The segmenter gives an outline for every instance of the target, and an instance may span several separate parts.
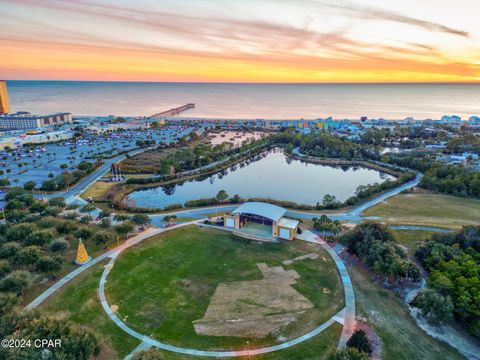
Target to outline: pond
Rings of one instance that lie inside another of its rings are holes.
[[[286,201],[291,201],[299,204],[314,205],[322,200],[326,194],[334,195],[338,200],[343,201],[354,195],[358,186],[383,182],[394,177],[378,171],[362,167],[336,167],[307,163],[289,158],[280,150],[273,150],[263,154],[208,177],[204,177],[167,187],[160,187],[132,192],[128,198],[132,205],[139,207],[160,208],[174,204],[184,204],[186,201],[214,197],[222,189],[226,191],[230,197],[237,194],[245,199],[258,197]]]

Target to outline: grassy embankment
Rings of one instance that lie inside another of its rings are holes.
[[[421,191],[416,192],[400,194],[388,199],[365,211],[362,215],[367,216],[377,216],[381,217],[381,221],[391,225],[408,225],[429,226],[450,229],[458,229],[465,225],[478,225],[480,222],[480,200],[476,199],[456,197],[448,195],[436,194]]]
[[[369,325],[373,327],[382,340],[382,359],[387,360],[436,359],[440,360],[447,359],[463,359],[462,355],[448,345],[434,339],[417,326],[415,322],[411,317],[406,306],[399,297],[389,290],[385,290],[371,280],[368,272],[356,266],[347,266],[354,286],[357,308],[357,317],[365,318]]]

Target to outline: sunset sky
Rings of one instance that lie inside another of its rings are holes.
[[[0,0],[0,79],[47,79],[147,81],[265,82],[480,82],[480,0],[404,0],[400,1],[370,0],[345,1],[301,0],[183,0],[171,1],[79,0]]]

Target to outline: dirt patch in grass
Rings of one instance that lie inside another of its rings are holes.
[[[312,303],[292,287],[300,276],[295,270],[285,270],[282,266],[270,267],[263,263],[256,264],[265,278],[261,280],[245,281],[230,283],[220,283],[216,289],[204,317],[194,322],[196,334],[215,336],[227,336],[263,338],[280,328],[297,320],[297,313],[315,307]]]
[[[182,279],[180,282],[182,286],[186,289],[189,294],[194,297],[202,297],[207,295],[210,293],[212,286],[205,281],[204,281],[200,279]]]
[[[143,316],[152,320],[149,323],[146,327],[149,328],[154,328],[159,326],[163,323],[166,318],[166,312],[162,305],[160,304],[146,304],[140,311],[142,315]]]

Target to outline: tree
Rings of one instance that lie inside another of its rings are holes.
[[[12,337],[20,339],[26,339],[32,342],[36,339],[61,339],[61,347],[55,348],[53,357],[45,354],[50,354],[43,348],[34,347],[36,346],[13,349],[13,353],[8,355],[7,358],[18,359],[68,359],[87,360],[99,354],[100,349],[98,341],[94,333],[87,329],[75,325],[63,319],[55,319],[31,315],[30,319],[22,322],[19,328]]]
[[[33,181],[29,181],[25,182],[23,186],[25,190],[30,191],[34,190],[34,189],[36,185],[37,184]]]
[[[102,230],[102,231],[97,232],[93,237],[93,241],[98,244],[105,244],[113,240],[114,237],[113,236],[110,232]]]
[[[5,215],[5,218],[7,222],[11,223],[16,224],[23,220],[25,217],[25,212],[19,209],[17,209],[15,210],[8,211]]]
[[[356,330],[350,338],[346,343],[347,347],[351,347],[356,349],[361,352],[371,355],[372,353],[372,349],[368,339],[365,332],[364,331],[360,329],[361,330]]]
[[[131,222],[127,221],[115,226],[115,231],[121,236],[126,237],[129,235],[127,234],[131,232],[134,230],[134,226]]]
[[[348,347],[346,349],[339,351],[336,352],[328,356],[328,360],[370,360],[370,358],[368,354],[361,352],[359,352],[356,348]]]
[[[22,201],[15,199],[11,199],[13,200],[8,201],[5,208],[6,208],[7,211],[21,209],[23,209],[25,205],[24,204]]]
[[[73,233],[76,229],[77,227],[75,223],[71,221],[64,221],[59,224],[56,227],[57,232],[61,234],[69,234]]]
[[[57,272],[61,269],[63,259],[60,257],[43,256],[38,259],[36,266],[36,269],[41,272],[48,273],[52,273],[55,278]]]
[[[53,238],[53,234],[51,230],[40,230],[32,232],[28,235],[25,241],[25,244],[30,245],[37,245],[41,246],[46,244],[50,242]]]
[[[88,213],[92,212],[96,210],[96,208],[93,204],[89,203],[87,204],[85,204],[81,209],[80,207],[80,212],[83,213]]]
[[[55,180],[54,179],[50,179],[43,182],[41,186],[41,190],[48,191],[55,191],[57,188],[57,184]]]
[[[66,206],[66,210],[76,210],[80,208],[82,206],[79,204],[75,203],[71,203]]]
[[[0,260],[0,279],[7,275],[7,274],[11,272],[11,267],[9,262],[7,261],[9,260]]]
[[[129,216],[125,214],[115,214],[113,218],[114,221],[120,222],[130,220],[130,216]]]
[[[31,274],[27,271],[21,270],[16,270],[8,275],[0,281],[0,290],[6,292],[10,292],[18,294],[18,295],[23,294],[23,291],[30,286],[32,282],[32,278]]]
[[[94,234],[93,230],[87,227],[80,227],[75,233],[75,237],[80,238],[85,240],[90,239],[93,235]]]
[[[410,303],[410,305],[417,307],[425,318],[434,326],[440,326],[453,319],[453,312],[454,308],[450,296],[443,296],[435,291],[430,289],[420,291],[415,298]]]
[[[49,205],[52,206],[63,208],[67,207],[66,206],[65,198],[63,197],[58,196],[54,197],[51,197],[48,201]]]
[[[217,193],[216,198],[219,202],[223,202],[228,199],[228,195],[226,191],[225,190],[221,190]]]
[[[42,216],[51,216],[56,217],[61,213],[63,209],[59,207],[51,206],[47,206],[43,212],[42,211]]]
[[[8,186],[10,185],[10,181],[7,179],[0,179],[0,186]]]
[[[33,245],[31,246],[27,246],[19,250],[17,254],[15,255],[14,259],[14,263],[20,265],[30,266],[35,265],[38,260],[42,254],[41,248],[39,246]]]
[[[79,220],[79,222],[83,224],[87,224],[93,221],[93,217],[90,215],[86,215],[82,216]]]
[[[327,194],[323,197],[322,204],[325,209],[336,209],[340,207],[341,207],[342,203],[337,200],[335,196],[328,194]]]
[[[15,293],[9,292],[3,292],[5,293],[0,293],[0,320],[3,320],[5,315],[14,312],[16,307],[20,305],[21,302],[21,298],[16,295]],[[3,331],[0,335],[0,336],[4,335]]]
[[[7,241],[20,241],[24,242],[27,238],[34,230],[35,229],[33,225],[21,223],[22,224],[12,225],[8,227],[5,233],[5,237]]]
[[[107,229],[111,227],[111,223],[112,223],[110,219],[111,218],[102,218],[99,224],[99,226],[105,229]]]
[[[98,216],[99,216],[100,219],[107,218],[111,216],[111,211],[107,209],[105,209],[101,211]]]
[[[60,169],[62,169],[63,170],[68,168],[68,165],[64,163],[60,164]]]
[[[161,360],[165,359],[161,352],[154,348],[151,348],[151,349],[139,351],[134,354],[132,358],[132,360]]]
[[[56,239],[51,242],[49,247],[52,252],[61,252],[66,250],[69,248],[69,244],[66,240],[62,239]]]
[[[136,225],[140,225],[142,230],[144,229],[144,225],[151,223],[151,220],[149,216],[142,214],[136,214],[132,216],[131,221]]]
[[[3,244],[0,248],[0,257],[3,258],[7,258],[15,256],[22,248],[22,246],[17,242],[10,242]]]
[[[168,215],[163,218],[163,222],[169,223],[174,222],[177,218],[177,216],[175,215]]]
[[[46,206],[43,202],[39,201],[35,201],[30,207],[29,211],[32,213],[40,213],[44,211],[46,207]]]

